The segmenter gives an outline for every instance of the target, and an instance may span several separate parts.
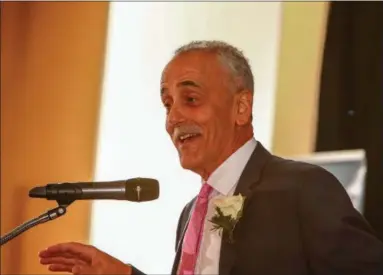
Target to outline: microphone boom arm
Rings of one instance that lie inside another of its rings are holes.
[[[73,202],[69,201],[58,201],[59,206],[53,209],[48,210],[47,212],[37,217],[32,219],[17,227],[13,230],[4,236],[1,237],[0,244],[1,246],[11,240],[18,236],[24,232],[38,225],[55,219],[65,214],[66,212],[66,207]]]

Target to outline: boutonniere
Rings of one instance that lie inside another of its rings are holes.
[[[233,234],[236,225],[242,216],[245,197],[240,194],[239,195],[221,198],[219,198],[213,201],[215,208],[215,214],[210,221],[213,225],[212,231],[219,231],[220,236],[224,232],[226,232],[228,237],[227,241],[230,243],[234,242]]]

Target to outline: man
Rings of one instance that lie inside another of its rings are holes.
[[[253,136],[252,122],[253,78],[250,66],[240,51],[226,43],[215,41],[196,41],[180,48],[164,70],[161,81],[161,98],[167,113],[166,129],[178,151],[182,167],[200,175],[203,181],[200,194],[184,208],[179,221],[176,239],[176,254],[172,274],[200,274],[319,275],[373,275],[383,274],[383,245],[375,236],[369,225],[355,209],[342,186],[331,174],[316,166],[283,159],[272,155]],[[51,271],[67,271],[76,274],[141,274],[139,270],[118,260],[91,246],[75,243],[67,243],[53,246],[40,253],[41,263],[48,265]]]

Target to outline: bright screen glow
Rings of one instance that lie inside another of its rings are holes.
[[[131,263],[148,274],[169,274],[174,257],[175,235],[179,215],[184,205],[198,192],[200,177],[180,167],[177,153],[165,131],[165,111],[160,101],[159,86],[161,72],[177,47],[192,40],[203,39],[217,39],[224,40],[241,48],[249,59],[255,76],[254,129],[257,137],[267,148],[271,148],[274,111],[275,85],[279,38],[281,3],[274,2],[270,3],[190,3],[111,2],[105,71],[95,179],[96,181],[126,179],[134,177],[153,177],[160,181],[160,198],[156,201],[138,204],[129,202],[107,201],[96,201],[93,205],[91,221],[91,244],[127,263]]]

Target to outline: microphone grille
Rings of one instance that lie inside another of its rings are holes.
[[[126,199],[130,201],[140,202],[151,201],[159,198],[159,184],[158,180],[150,178],[132,178],[134,179],[130,179],[126,180],[126,189],[125,196],[126,194]]]

